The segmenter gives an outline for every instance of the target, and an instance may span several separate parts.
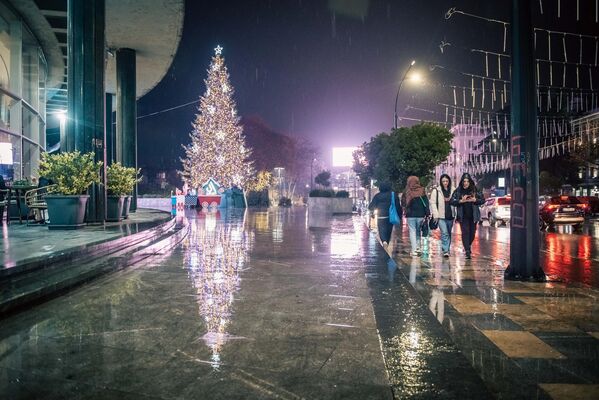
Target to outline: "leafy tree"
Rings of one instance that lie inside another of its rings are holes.
[[[330,172],[325,170],[316,175],[315,179],[315,183],[316,183],[324,187],[329,187],[331,183],[330,182],[331,173]]]
[[[271,186],[273,182],[273,177],[271,172],[262,170],[263,171],[259,171],[255,177],[249,181],[249,190],[259,192],[264,190]]]
[[[290,136],[276,131],[270,127],[258,116],[243,117],[242,123],[248,146],[252,148],[251,160],[256,170],[271,171],[278,166],[285,169],[284,174],[285,178],[282,182],[284,197],[293,198],[297,187],[310,183],[310,173],[312,161],[319,153],[318,149],[308,140]],[[314,163],[313,168],[319,167]]]
[[[544,194],[551,194],[556,193],[560,189],[563,182],[560,178],[553,175],[548,171],[541,171],[539,177],[539,191]]]
[[[368,186],[371,179],[390,182],[395,190],[399,191],[403,189],[408,176],[414,175],[420,177],[422,184],[426,185],[432,177],[432,173],[435,167],[447,158],[451,150],[451,142],[453,135],[447,129],[431,124],[422,123],[411,127],[395,129],[389,134],[381,133],[362,145],[360,149],[354,153],[354,164],[353,168],[360,178],[364,186]]]

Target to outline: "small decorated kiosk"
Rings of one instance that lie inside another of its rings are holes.
[[[222,196],[225,190],[215,179],[209,178],[202,186],[201,190],[198,194],[198,205],[202,207],[202,209],[216,208],[221,206]]]

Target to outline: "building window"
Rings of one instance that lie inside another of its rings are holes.
[[[46,87],[47,67],[40,45],[23,21],[4,5],[0,3],[0,172],[6,180],[30,179],[36,177],[41,152],[45,150],[45,129]],[[14,54],[21,54],[20,58],[14,58]]]

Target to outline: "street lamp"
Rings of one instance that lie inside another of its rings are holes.
[[[314,189],[313,188],[313,165],[316,160],[316,158],[314,158],[311,160],[310,173],[310,190]]]
[[[398,127],[398,118],[397,111],[398,99],[400,91],[402,87],[403,83],[406,79],[408,74],[411,69],[415,64],[415,60],[412,60],[410,64],[404,74],[399,84],[399,86],[397,92],[395,101],[394,124],[394,128],[397,129]],[[419,73],[414,73],[412,77],[410,77],[410,80],[417,82],[421,81],[421,77]]]

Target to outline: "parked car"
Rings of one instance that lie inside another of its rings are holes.
[[[579,196],[578,199],[583,205],[585,208],[585,213],[588,217],[589,216],[599,213],[599,197],[593,196]]]
[[[502,196],[498,197],[489,197],[481,207],[481,218],[486,219],[489,221],[490,226],[495,226],[499,223],[506,225],[509,223],[511,214],[510,210],[511,196]]]
[[[563,195],[561,196],[554,196],[549,199],[544,206],[540,208],[539,215],[539,223],[541,229],[550,228],[556,225],[571,225],[576,229],[580,229],[584,222],[584,218],[585,208],[576,197],[572,196]]]
[[[544,195],[540,195],[539,198],[539,207],[543,207],[549,200],[552,196]]]

